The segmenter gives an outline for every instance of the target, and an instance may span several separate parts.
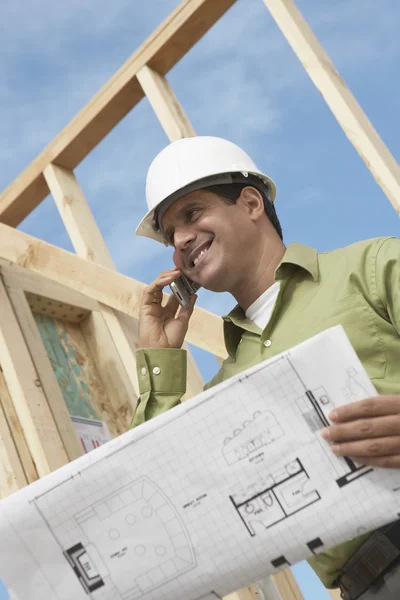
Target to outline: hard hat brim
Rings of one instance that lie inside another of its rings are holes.
[[[154,224],[156,211],[161,209],[159,207],[164,207],[163,213],[177,200],[194,191],[200,190],[208,186],[226,183],[228,184],[233,182],[232,177],[233,173],[224,173],[214,177],[199,180],[179,190],[172,195],[166,198],[156,207],[149,211],[140,222],[135,232],[137,236],[146,237],[164,244],[164,237],[162,231],[155,229]],[[254,175],[260,179],[269,189],[269,199],[274,202],[276,195],[276,187],[274,181],[266,175],[259,172],[248,172],[248,175]],[[252,186],[251,181],[248,186]]]

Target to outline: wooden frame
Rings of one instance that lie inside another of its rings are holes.
[[[98,370],[102,384],[109,400],[112,417],[112,430],[119,435],[128,429],[132,420],[135,406],[135,394],[118,352],[102,314],[101,308],[98,303],[84,296],[17,266],[2,266],[1,270],[7,293],[33,361],[36,371],[70,461],[82,454],[82,449],[76,438],[65,403],[33,315],[33,311],[67,322],[78,323],[90,350],[90,354]],[[123,324],[126,331],[134,332],[137,324],[128,317]]]
[[[123,424],[138,398],[135,353],[137,338],[137,317],[144,284],[117,273],[110,255],[75,176],[73,170],[143,97],[147,97],[170,141],[196,135],[194,129],[165,77],[168,72],[233,4],[236,0],[184,0],[70,123],[0,196],[0,301],[2,308],[0,317],[0,467],[7,483],[1,494],[8,493],[62,465],[81,453],[31,312],[34,301],[36,311],[45,310],[40,304],[43,293],[54,302],[54,313],[69,309],[69,318],[80,322],[95,361],[100,367],[113,410]],[[399,214],[400,212],[400,168],[340,76],[292,0],[263,0],[269,11],[346,134]],[[78,256],[13,229],[51,192]],[[220,318],[196,307],[187,336],[188,341],[216,355],[219,361],[226,357]],[[276,588],[285,600],[298,600],[302,597],[290,571],[285,571],[273,577]],[[202,390],[202,378],[189,352],[188,361],[188,397]],[[229,600],[249,600],[257,595],[251,586],[229,596]]]
[[[105,305],[132,317],[137,318],[142,294],[146,285],[117,272],[88,261],[73,254],[6,225],[0,223],[0,259],[20,266],[58,282],[67,287],[90,297]],[[196,308],[188,330],[187,341],[220,357],[226,357],[226,352],[222,332],[223,327],[222,320],[218,316],[203,309]]]
[[[38,475],[33,463],[24,435],[14,408],[2,370],[0,368],[0,499],[14,492],[37,479]]]

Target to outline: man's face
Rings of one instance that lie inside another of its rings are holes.
[[[204,288],[215,291],[228,291],[232,293],[246,273],[246,268],[257,233],[254,220],[251,218],[245,189],[235,204],[228,204],[215,194],[207,191],[197,191],[187,195],[174,202],[168,209],[162,219],[162,229],[166,242],[175,248],[173,259],[176,266],[181,272]],[[251,194],[253,189],[247,188]]]

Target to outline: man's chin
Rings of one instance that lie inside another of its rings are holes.
[[[224,282],[220,279],[216,279],[214,280],[210,278],[202,284],[200,286],[207,290],[218,293],[220,293],[228,291]]]

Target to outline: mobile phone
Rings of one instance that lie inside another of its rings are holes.
[[[190,296],[196,293],[201,286],[195,283],[181,273],[180,277],[173,281],[169,286],[172,292],[180,303],[182,307],[187,308],[190,303]]]

